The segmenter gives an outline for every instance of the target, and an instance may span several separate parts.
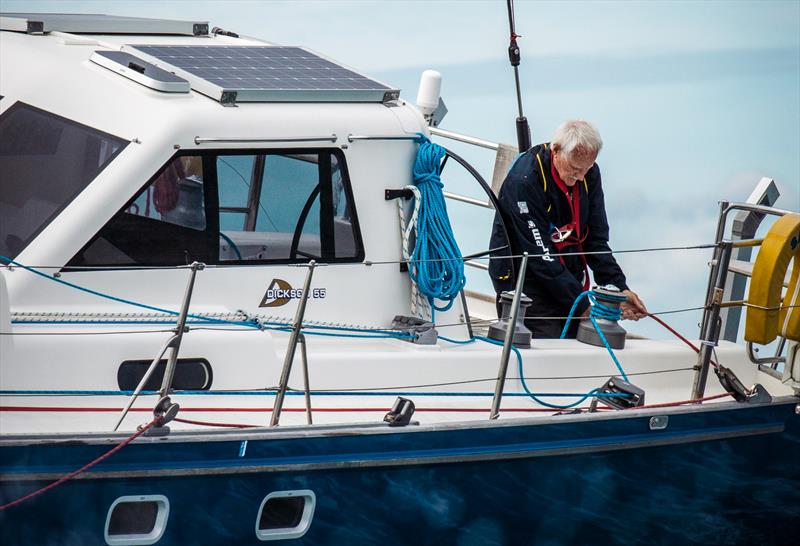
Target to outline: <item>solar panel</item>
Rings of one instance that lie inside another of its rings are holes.
[[[304,49],[297,47],[271,46],[193,46],[171,45],[134,45],[126,46],[152,59],[155,64],[188,80],[194,90],[226,103],[245,102],[382,102],[399,97],[399,91]]]

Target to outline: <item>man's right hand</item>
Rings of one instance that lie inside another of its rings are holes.
[[[622,302],[621,306],[622,315],[622,319],[627,320],[632,320],[636,321],[648,315],[648,312],[644,304],[641,300],[638,295],[630,290],[623,291],[628,301]]]

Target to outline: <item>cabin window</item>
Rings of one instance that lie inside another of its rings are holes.
[[[23,103],[17,102],[0,115],[0,171],[2,178],[0,192],[0,255],[15,258],[115,157],[127,145],[127,141]]]
[[[172,385],[174,390],[209,390],[212,383],[212,371],[209,362],[202,358],[179,358],[176,362]],[[130,360],[122,362],[118,370],[117,377],[119,389],[125,391],[135,390],[149,368],[152,362],[151,360]],[[161,359],[142,389],[148,391],[154,391],[160,389],[165,371],[167,360]]]
[[[284,540],[300,538],[307,532],[311,524],[315,508],[316,498],[314,492],[310,490],[297,490],[295,491],[279,491],[271,493],[265,497],[261,504],[256,521],[256,536],[263,541]]]
[[[364,254],[358,230],[343,154],[338,149],[319,150],[206,152],[201,154],[180,154],[167,163],[155,176],[101,231],[72,261],[70,265],[112,266],[117,265],[183,265],[196,260],[209,264],[230,263],[281,263],[304,262],[311,258],[323,263],[361,261]]]
[[[356,258],[358,254],[353,220],[338,158],[330,152],[295,154],[221,155],[216,158],[219,187],[220,241],[220,261],[250,261],[257,260],[304,261],[310,258],[325,261]]]
[[[107,515],[105,527],[105,542],[110,545],[124,545],[129,546],[154,544],[159,541],[165,531],[169,514],[169,500],[162,495],[151,495],[141,496],[135,495],[120,497],[113,502]]]

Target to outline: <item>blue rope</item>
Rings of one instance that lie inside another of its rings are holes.
[[[613,350],[610,346],[604,334],[598,324],[596,319],[603,319],[617,321],[621,319],[621,309],[616,307],[611,307],[604,304],[598,300],[596,293],[592,290],[588,290],[581,293],[574,301],[569,313],[560,337],[561,339],[565,338],[568,328],[578,304],[585,297],[589,298],[590,305],[590,311],[589,318],[604,345],[624,380],[628,382],[628,377],[622,367]],[[626,296],[617,296],[603,295],[602,298],[611,299],[621,302],[626,300]]]
[[[601,393],[598,393],[598,388],[581,395],[575,395],[581,397],[576,401],[567,405],[559,405],[546,402],[537,396],[553,396],[549,393],[533,393],[527,385],[524,372],[523,361],[519,349],[512,344],[510,349],[515,353],[518,364],[518,374],[525,393],[535,402],[545,407],[559,410],[568,409],[578,406],[590,397],[605,396]],[[505,343],[476,335],[476,339],[495,345],[502,346]]]
[[[584,394],[562,393],[533,393],[528,387],[525,379],[523,363],[520,351],[512,343],[511,348],[515,354],[517,359],[519,372],[519,378],[526,393],[507,393],[504,395],[513,396],[527,396],[540,405],[554,409],[568,409],[576,406],[580,404],[590,397],[627,397],[628,395],[624,393],[600,393],[598,388]],[[541,396],[555,397],[580,396],[578,400],[568,405],[558,405],[549,403],[544,401],[539,398]],[[503,346],[502,342],[479,336],[466,340],[456,340],[440,336],[440,339],[455,344],[469,344],[476,340],[480,340],[494,345]]]
[[[417,221],[417,239],[410,261],[409,274],[423,295],[427,297],[432,309],[442,311],[450,309],[466,282],[463,258],[452,231],[442,191],[443,185],[440,178],[440,165],[447,152],[423,135],[419,135],[420,144],[413,168],[413,179],[420,192],[420,203]],[[443,307],[437,307],[434,303],[434,298],[447,302]]]
[[[178,317],[178,312],[141,303],[96,291],[49,275],[29,266],[25,265],[5,256],[0,255],[0,260],[8,264],[12,264],[46,279],[95,296],[128,305]],[[412,334],[405,332],[393,332],[385,330],[361,330],[353,328],[328,326],[314,326],[305,326],[303,330],[307,335],[364,338],[405,338],[412,337]],[[248,327],[256,329],[289,331],[290,327],[284,324],[276,323],[259,323],[255,320],[243,321],[233,321],[190,314],[186,314],[188,318],[194,319],[188,323],[195,324],[216,324]],[[161,320],[147,320],[145,321],[45,321],[38,324],[171,324],[170,322]],[[354,333],[344,333],[312,332],[306,330],[311,328]],[[26,323],[23,321],[14,321],[14,323]],[[353,332],[364,332],[359,334]]]
[[[6,256],[0,255],[0,260],[24,269],[30,272],[49,280],[102,298],[132,306],[175,316],[179,315],[178,311],[169,310],[125,299],[100,292],[51,276],[32,267],[24,265]],[[186,317],[200,321],[221,324],[230,324],[258,328],[258,325],[248,321],[229,321],[189,314]]]
[[[45,274],[32,267],[26,266],[7,257],[0,255],[0,259],[8,264],[12,264],[44,278],[75,289],[103,298],[129,305],[176,316],[179,312],[148,305],[106,294]],[[303,329],[312,328],[334,330],[334,332],[304,332],[309,335],[356,338],[402,338],[413,337],[413,334],[405,332],[394,332],[383,330],[361,330],[344,327],[318,326],[311,326]],[[526,394],[533,400],[543,406],[555,409],[567,409],[578,405],[590,397],[605,396],[593,390],[581,396],[579,400],[571,404],[562,406],[548,403],[538,398],[528,387],[525,380],[522,357],[518,349],[512,345],[511,347],[517,358],[519,369],[519,376]],[[260,324],[255,321],[230,321],[205,317],[190,314],[186,316],[192,318],[201,323],[212,323],[252,327],[253,328],[289,331],[288,326],[277,323],[268,323]],[[444,341],[457,344],[466,344],[471,343],[478,339],[494,345],[502,345],[502,343],[486,338],[477,336],[468,340],[458,340],[442,337]],[[464,283],[463,272],[463,262],[457,246],[454,241],[452,247],[457,254],[461,272],[461,285],[450,300],[448,306],[439,310],[448,310]],[[626,376],[598,327],[593,321],[607,347],[626,381]],[[572,396],[568,394],[542,393],[538,395],[555,396]],[[571,318],[578,301],[587,293],[583,293],[575,302],[570,313]],[[452,237],[445,210],[444,219],[450,235]],[[59,323],[87,323],[83,321],[59,321]],[[338,332],[364,332],[363,334],[349,333],[335,333]],[[114,321],[110,323],[131,323],[120,321]],[[417,247],[421,246],[417,240]],[[442,297],[436,299],[448,299]],[[432,305],[432,299],[429,295]]]
[[[232,239],[227,235],[220,231],[219,236],[229,244],[239,260],[243,260],[243,258],[238,247]]]

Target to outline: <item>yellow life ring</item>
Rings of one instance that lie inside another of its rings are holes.
[[[800,341],[800,274],[800,214],[792,213],[778,219],[765,236],[753,267],[748,298],[748,307],[746,315],[745,340],[760,344],[769,344],[779,335],[795,341]],[[791,261],[795,261],[785,296],[781,295],[785,276]]]

